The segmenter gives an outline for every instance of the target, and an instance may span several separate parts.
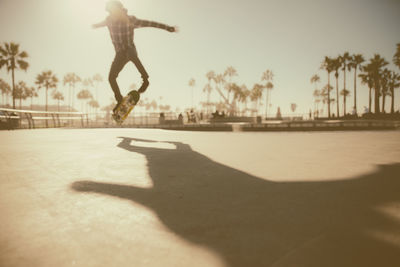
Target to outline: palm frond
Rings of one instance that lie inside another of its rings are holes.
[[[14,56],[17,56],[19,53],[19,44],[14,43],[10,43],[10,54]]]
[[[2,56],[6,56],[7,54],[7,50],[0,45],[0,53]]]
[[[26,58],[29,57],[28,53],[26,51],[22,51],[24,52],[19,53],[18,57],[22,58]]]
[[[29,65],[29,63],[23,60],[17,60],[17,61],[19,68],[26,71],[28,69]]]

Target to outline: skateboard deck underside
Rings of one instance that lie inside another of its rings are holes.
[[[126,119],[137,103],[139,99],[139,96],[137,92],[134,94],[129,94],[128,96],[124,97],[120,105],[115,111],[113,114],[114,121],[115,120],[118,124],[122,124],[124,121]]]

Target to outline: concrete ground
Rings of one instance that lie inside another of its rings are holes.
[[[120,129],[46,129],[34,130],[0,131],[0,266],[261,266],[400,266],[400,132],[330,132],[254,133],[180,132],[157,130]]]

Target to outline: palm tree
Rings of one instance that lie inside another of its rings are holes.
[[[31,111],[33,108],[33,99],[34,97],[38,97],[38,93],[36,91],[35,87],[31,87],[29,88],[28,88],[26,92],[27,92],[27,97],[30,98],[31,98]]]
[[[258,112],[258,108],[260,99],[262,98],[262,94],[264,86],[260,84],[255,84],[253,87],[252,91],[251,89],[250,99],[254,102],[255,106],[255,112]]]
[[[312,76],[310,80],[311,84],[315,84],[315,89],[317,89],[317,83],[321,82],[320,81],[320,79],[319,75],[316,74]]]
[[[191,93],[191,105],[193,109],[194,102],[194,98],[193,100],[194,96],[194,88],[196,84],[195,79],[191,78],[193,79],[190,79],[188,84],[190,84],[188,85],[192,88]]]
[[[228,91],[228,103],[230,99],[230,94],[232,91],[232,87],[230,85],[232,82],[232,77],[237,76],[238,76],[237,70],[234,67],[230,66],[225,70],[225,71],[223,75],[226,77],[229,77],[228,86],[226,88]]]
[[[361,83],[367,85],[369,89],[369,106],[368,104],[369,109],[369,113],[371,113],[372,107],[372,91],[373,87],[372,72],[369,65],[362,67],[362,73],[361,73],[358,75],[361,79]]]
[[[330,106],[335,103],[335,99],[333,98],[331,98],[330,93],[333,89],[333,87],[332,86],[328,86],[328,84],[326,84],[322,89],[320,93],[321,100],[323,104],[323,106],[321,114],[323,113],[324,109],[324,105],[326,104],[328,108],[328,112],[330,110]],[[329,114],[328,115],[329,117]]]
[[[82,85],[86,88],[87,88],[87,90],[91,91],[90,88],[94,87],[94,83],[92,79],[91,78],[87,78],[82,81]]]
[[[362,66],[361,64],[366,61],[365,60],[364,57],[360,54],[354,54],[352,57],[350,64],[350,67],[354,69],[354,103],[353,110],[354,108],[356,115],[357,113],[357,89],[356,91],[357,83],[357,70],[362,70]]]
[[[239,100],[242,103],[244,103],[244,112],[245,114],[248,110],[247,106],[248,98],[249,100],[251,94],[251,90],[248,89],[246,85],[242,85],[241,87],[242,93]]]
[[[206,73],[206,77],[208,81],[208,83],[211,89],[210,88],[210,93],[212,92],[213,88],[211,82],[214,81],[215,83],[216,73],[214,71],[210,71]]]
[[[346,116],[346,100],[349,95],[350,97],[350,91],[346,89],[342,89],[344,90],[341,90],[340,95],[343,96],[344,102],[343,100],[343,104],[344,116]]]
[[[212,80],[215,79],[216,74],[215,73],[214,71],[209,71],[206,75],[207,78],[209,82],[210,84]]]
[[[19,49],[19,44],[16,44],[12,42],[10,43],[4,43],[4,47],[0,46],[0,70],[4,65],[9,73],[11,70],[12,78],[12,87],[13,105],[14,110],[15,108],[15,70],[21,69],[25,71],[29,68],[29,63],[24,60],[28,57],[28,53],[24,51],[20,52]]]
[[[389,86],[391,73],[387,68],[385,68],[382,73],[381,78],[381,87],[382,103],[382,107],[381,112],[385,114],[386,98],[387,96],[391,94]]]
[[[81,78],[74,73],[69,73],[64,76],[64,81],[63,79],[64,85],[68,84],[69,88],[69,111],[71,111],[71,108],[74,108],[74,104],[75,86],[76,84],[81,81]]]
[[[103,77],[99,74],[95,74],[92,78],[92,80],[95,85],[94,84],[95,88],[95,95],[97,103],[99,101],[98,94],[98,87],[101,82],[103,82]]]
[[[319,75],[316,74],[312,76],[310,80],[311,84],[315,84],[315,88],[313,94],[315,106],[314,104],[314,113],[317,109],[318,110],[319,97],[320,95],[317,84],[320,82],[320,78]]]
[[[330,107],[331,100],[330,99],[330,91],[332,87],[330,85],[330,74],[333,70],[333,60],[330,58],[326,56],[325,57],[325,58],[323,62],[322,61],[321,69],[323,69],[327,71],[328,77],[328,83],[326,87],[327,91],[326,93],[327,97],[328,107],[328,118],[332,117],[331,116]]]
[[[231,83],[230,88],[230,89],[233,93],[233,98],[231,108],[231,113],[235,115],[239,113],[239,100],[241,97],[243,93],[242,91],[242,87],[235,83]]]
[[[270,98],[270,93],[271,91],[274,87],[273,83],[272,83],[274,75],[272,71],[270,70],[266,70],[262,75],[261,79],[262,81],[266,81],[264,88],[266,88],[266,116],[265,114],[266,118],[268,114],[268,110]]]
[[[388,86],[389,86],[391,97],[391,114],[394,114],[394,90],[400,87],[400,75],[391,71],[390,73]]]
[[[342,67],[344,78],[343,77],[344,85],[341,95],[343,95],[343,99],[344,115],[346,115],[346,100],[348,93],[347,95],[346,80],[346,73],[347,69],[349,71],[351,70],[350,61],[352,59],[347,51],[341,56],[339,56],[341,65]]]
[[[378,54],[375,54],[374,58],[370,59],[369,67],[371,72],[373,85],[374,89],[374,101],[375,109],[374,107],[375,114],[379,114],[380,113],[380,109],[379,98],[381,95],[382,69],[384,66],[388,65],[388,62]]]
[[[147,103],[146,106],[146,110],[154,109],[153,110],[153,111],[157,110],[158,106],[157,102],[155,100],[151,100],[153,101]]]
[[[61,92],[57,91],[54,91],[52,96],[54,100],[57,100],[58,112],[60,112],[60,101],[63,101],[64,100],[64,96]]]
[[[396,66],[400,69],[400,43],[397,44],[397,49],[395,54],[393,58],[393,61]]]
[[[96,100],[92,99],[92,100],[88,102],[90,103],[88,103],[90,107],[95,109],[97,111],[98,108],[100,107],[98,102]]]
[[[204,91],[207,95],[206,111],[207,115],[209,113],[210,99],[210,95],[212,91],[212,88],[210,84],[208,82],[203,89],[203,93]]]
[[[269,105],[271,92],[274,87],[275,86],[271,83],[273,82],[269,82],[265,85],[266,91],[266,118],[268,114],[268,109]]]
[[[8,101],[7,101],[8,97],[9,93],[10,95],[11,89],[10,85],[6,82],[4,80],[0,79],[0,90],[2,94],[2,101],[4,106]]]
[[[85,89],[82,90],[77,94],[77,98],[82,101],[82,113],[83,111],[83,107],[84,101],[89,99],[93,99],[93,97],[89,90]],[[87,106],[88,104],[88,100],[86,103],[86,113],[88,110]]]
[[[314,108],[314,112],[319,110],[319,104],[321,101],[321,91],[317,89],[315,89],[313,93],[314,101],[315,105]]]
[[[22,109],[22,100],[25,100],[27,97],[27,92],[28,88],[25,82],[21,81],[15,86],[14,97],[15,99],[19,99],[19,109]]]
[[[213,81],[214,80],[216,86],[215,88],[218,93],[219,94],[221,99],[225,102],[225,107],[227,103],[229,106],[229,101],[222,92],[220,88],[223,87],[223,86],[226,82],[224,75],[220,74],[218,74],[214,77]]]
[[[331,98],[330,100],[331,106],[334,106],[336,102],[336,99],[335,98]],[[336,114],[332,114],[334,115]],[[332,116],[334,117],[336,116]],[[333,91],[333,88],[332,89]]]
[[[46,88],[46,105],[45,110],[48,111],[48,90],[52,88],[56,88],[57,86],[58,80],[55,74],[51,73],[53,72],[49,70],[50,71],[44,71],[40,74],[37,75],[35,84],[36,83],[38,85],[38,89],[45,88]]]
[[[332,60],[332,68],[335,72],[336,86],[336,99],[339,101],[336,101],[337,115],[337,117],[340,117],[339,100],[339,87],[338,82],[339,74],[339,70],[341,66],[341,60],[340,56]]]

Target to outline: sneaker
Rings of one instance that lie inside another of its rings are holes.
[[[113,113],[115,113],[116,109],[119,107],[122,102],[122,98],[120,101],[118,101],[116,105],[113,109]]]

